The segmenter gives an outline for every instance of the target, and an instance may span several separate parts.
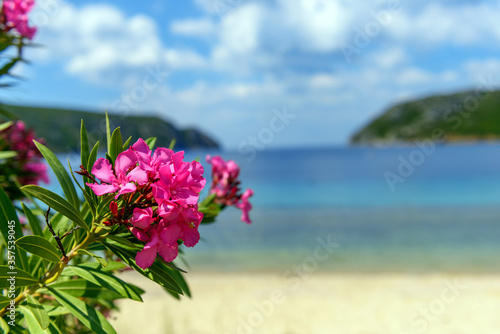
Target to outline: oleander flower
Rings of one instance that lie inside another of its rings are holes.
[[[101,184],[91,183],[86,183],[98,197],[105,194],[118,192],[115,197],[115,199],[124,194],[135,192],[137,188],[136,184],[145,184],[147,180],[147,174],[137,166],[137,159],[132,149],[128,149],[117,156],[114,169],[108,160],[104,158],[99,158],[95,163],[91,171],[96,177],[102,181]]]
[[[47,171],[47,167],[42,161],[42,156],[36,147],[33,141],[43,142],[43,140],[35,138],[35,132],[31,129],[27,129],[23,121],[15,121],[7,128],[0,132],[0,151],[11,151],[16,152],[17,156],[4,160],[0,165],[0,175],[4,175],[2,185],[13,198],[20,198],[21,193],[15,190],[16,186],[9,184],[15,181],[11,178],[15,176],[21,185],[37,184],[41,181],[45,183],[49,183]]]
[[[214,202],[223,206],[234,206],[242,210],[241,220],[246,223],[250,224],[249,211],[253,208],[249,201],[249,197],[253,196],[253,190],[248,189],[241,195],[239,186],[240,184],[239,178],[240,168],[233,160],[225,161],[222,157],[218,156],[212,157],[208,154],[206,160],[212,167],[212,183],[209,191],[211,194],[215,194]]]
[[[145,243],[144,248],[136,255],[136,264],[144,269],[150,267],[158,255],[166,261],[171,262],[178,256],[178,243],[183,243],[188,247],[193,247],[199,242],[200,236],[198,228],[204,215],[198,211],[198,205],[199,195],[206,183],[203,173],[203,168],[201,164],[195,161],[191,162],[184,161],[184,151],[176,152],[166,148],[157,148],[153,153],[144,140],[140,139],[127,150],[119,154],[116,159],[114,168],[107,159],[101,158],[96,161],[92,169],[92,174],[102,182],[86,183],[96,195],[115,194],[115,198],[119,203],[121,198],[129,204],[124,208],[119,208],[117,202],[111,202],[110,207],[111,215],[106,224],[112,224],[121,223],[125,224],[134,236]],[[83,170],[81,174],[86,175]]]
[[[34,6],[34,0],[3,0],[2,13],[4,17],[3,22],[6,30],[15,29],[20,35],[30,39],[32,39],[37,30],[37,27],[30,27],[28,23],[28,14]]]

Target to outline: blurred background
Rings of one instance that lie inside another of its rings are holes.
[[[114,321],[119,333],[134,333],[148,326],[157,333],[497,333],[500,324],[496,312],[500,304],[500,224],[500,142],[500,28],[498,21],[500,1],[374,1],[367,3],[337,0],[286,0],[93,1],[38,0],[30,19],[39,29],[34,40],[39,46],[26,49],[25,57],[33,63],[16,67],[15,74],[23,78],[15,88],[1,91],[0,99],[14,111],[30,115],[24,120],[64,156],[72,157],[76,149],[56,136],[79,123],[80,111],[91,112],[83,118],[101,117],[106,109],[126,133],[155,135],[165,132],[182,137],[180,143],[190,159],[219,154],[240,164],[242,188],[253,188],[251,226],[241,223],[239,210],[229,208],[214,224],[200,227],[202,242],[185,253],[194,299],[178,302],[149,286],[145,305],[124,302]],[[96,141],[103,132],[97,120],[93,127]],[[158,118],[169,125],[151,130]],[[134,320],[140,316],[147,324]]]

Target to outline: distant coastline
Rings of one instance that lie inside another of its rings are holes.
[[[447,95],[436,95],[399,104],[388,109],[352,135],[350,145],[391,146],[397,146],[401,143],[409,143],[427,140],[432,140],[437,143],[444,144],[489,142],[500,140],[500,91],[485,92],[469,91]]]
[[[81,119],[83,119],[88,132],[91,145],[99,141],[102,149],[105,142],[105,112],[100,113],[69,109],[6,105],[1,105],[0,107],[18,117],[29,127],[34,129],[37,137],[45,139],[47,146],[55,152],[77,152],[79,147]],[[154,116],[134,116],[122,115],[110,112],[109,117],[112,127],[121,127],[124,142],[131,135],[132,143],[139,138],[157,137],[157,145],[168,147],[172,139],[176,139],[176,149],[197,148],[220,148],[219,142],[198,129],[192,128],[179,129],[171,123],[161,118]]]

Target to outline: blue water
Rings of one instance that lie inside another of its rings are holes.
[[[314,149],[262,151],[250,162],[247,157],[234,152],[221,153],[225,158],[237,161],[241,167],[242,188],[251,187],[255,192],[251,216],[253,224],[247,225],[239,221],[239,210],[229,207],[214,224],[200,226],[203,241],[195,247],[185,251],[191,270],[266,271],[282,271],[316,261],[315,270],[347,272],[499,272],[500,262],[497,257],[500,252],[500,144],[479,144],[467,146],[440,146],[428,155],[416,148],[350,148],[346,147]],[[312,260],[319,241],[328,237],[339,246],[323,260]],[[397,175],[402,160],[414,162],[413,171],[403,170],[403,178],[391,188],[386,179],[387,171]],[[197,151],[187,153],[188,158],[204,157],[207,152]]]

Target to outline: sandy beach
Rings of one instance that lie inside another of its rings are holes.
[[[291,334],[299,333],[386,334],[434,333],[445,334],[499,334],[500,320],[497,313],[500,308],[500,275],[429,274],[425,275],[385,274],[351,274],[317,273],[300,276],[288,273],[273,274],[239,273],[190,273],[187,278],[193,293],[193,299],[185,298],[180,302],[170,297],[160,288],[132,272],[124,274],[123,279],[137,284],[147,291],[144,297],[145,304],[129,301],[120,302],[121,312],[114,315],[111,321],[119,334],[132,334],[144,332],[159,334],[167,333],[184,334],[239,334],[256,333]]]

